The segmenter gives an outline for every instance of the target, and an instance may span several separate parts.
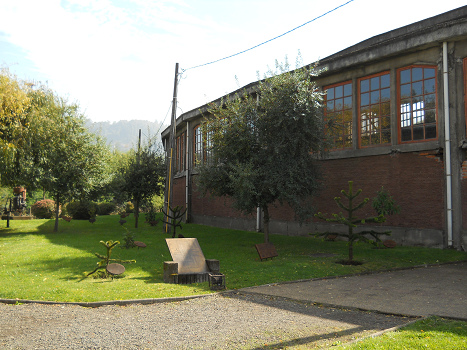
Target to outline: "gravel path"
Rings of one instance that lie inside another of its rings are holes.
[[[136,304],[125,306],[105,306],[97,308],[87,308],[75,305],[11,304],[0,304],[0,349],[267,349],[293,348],[295,344],[301,348],[315,348],[329,346],[339,341],[346,341],[410,322],[410,318],[351,310],[328,308],[277,297],[236,293],[231,292],[182,301],[152,304],[148,305]]]

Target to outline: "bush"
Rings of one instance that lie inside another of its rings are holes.
[[[100,203],[98,204],[97,213],[99,215],[109,215],[117,210],[117,205],[114,203]]]
[[[128,213],[133,213],[134,211],[134,205],[131,201],[125,203],[125,212]]]
[[[75,220],[87,220],[91,218],[91,212],[96,213],[98,209],[98,208],[97,204],[89,201],[74,201],[76,202],[71,202],[67,204],[66,209],[67,213]]]
[[[53,200],[49,199],[44,199],[46,200],[42,200],[38,201],[32,205],[31,210],[32,213],[36,218],[41,219],[50,219],[54,217],[55,211],[55,203]]]

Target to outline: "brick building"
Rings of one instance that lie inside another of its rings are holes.
[[[335,144],[326,159],[321,161],[324,178],[324,189],[314,201],[318,211],[332,213],[338,210],[332,198],[348,187],[347,182],[353,179],[355,187],[363,189],[362,197],[374,197],[381,186],[388,190],[401,207],[401,213],[389,217],[383,228],[392,230],[392,239],[403,245],[419,245],[437,247],[467,248],[467,139],[466,135],[467,83],[467,5],[460,8],[371,38],[321,60],[319,66],[326,69],[315,81],[326,93],[325,118],[333,118],[337,127],[329,135]],[[203,198],[196,191],[196,174],[195,159],[201,160],[206,157],[205,144],[199,128],[206,105],[178,116],[176,124],[175,163],[176,172],[173,187],[173,204],[187,207],[188,221],[208,225],[253,230],[260,229],[260,212],[245,216],[230,207],[228,198]],[[301,226],[296,222],[292,211],[285,207],[270,207],[270,232],[294,235],[329,229],[328,224],[313,222]],[[161,134],[165,145],[170,138],[169,127]],[[255,82],[240,89],[254,90]],[[363,211],[372,212],[369,204]]]

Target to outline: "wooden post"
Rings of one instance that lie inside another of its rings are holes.
[[[167,173],[166,182],[165,211],[168,215],[170,210],[170,206],[172,203],[173,197],[174,161],[174,150],[176,130],[176,117],[177,101],[178,81],[178,77],[179,63],[176,63],[175,72],[174,87],[172,107],[171,125],[171,129],[169,147],[169,157]],[[164,229],[167,234],[171,228],[169,228],[169,224],[165,224]],[[167,215],[165,218],[165,222],[169,222]]]

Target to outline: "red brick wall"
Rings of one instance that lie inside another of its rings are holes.
[[[178,178],[174,179],[173,188],[173,204],[170,204],[171,207],[178,206],[176,205],[185,207],[186,205],[186,196],[185,192],[186,184],[186,177],[180,177],[182,178]]]
[[[196,191],[196,185],[195,180],[193,184],[192,207],[192,214],[195,215],[216,216],[221,217],[247,217],[239,211],[231,207],[232,201],[229,197],[214,197],[209,195],[209,194],[203,197]]]
[[[196,184],[193,180],[193,194],[191,199],[192,203],[192,214],[195,215],[229,217],[247,217],[237,210],[233,209],[231,205],[232,202],[230,198],[226,197],[221,198],[208,196],[202,197],[196,190]],[[174,180],[173,191],[173,206],[179,205],[185,207],[186,203],[186,177],[181,177]]]
[[[318,211],[331,213],[340,211],[333,199],[336,196],[341,196],[340,189],[348,190],[348,181],[354,181],[354,192],[360,188],[364,191],[357,197],[359,203],[365,197],[370,198],[370,202],[364,208],[357,212],[358,216],[375,215],[371,205],[371,200],[376,196],[376,192],[383,186],[388,190],[401,208],[401,213],[388,217],[386,223],[390,226],[442,229],[444,228],[444,213],[445,193],[443,164],[434,154],[426,153],[406,153],[402,154],[332,160],[323,162],[323,170],[326,187],[315,202]]]
[[[439,229],[444,229],[444,214],[445,192],[443,163],[436,155],[428,152],[418,152],[387,155],[321,161],[324,186],[314,202],[314,210],[326,213],[333,213],[341,211],[337,206],[333,198],[341,195],[341,189],[348,190],[348,181],[354,181],[354,192],[360,188],[364,191],[356,198],[357,204],[366,197],[370,198],[369,204],[358,212],[358,216],[375,216],[371,203],[371,199],[376,196],[376,192],[383,186],[389,191],[401,208],[401,213],[388,217],[386,224],[392,226]],[[217,198],[208,196],[201,198],[194,183],[192,201],[192,214],[197,215],[232,217],[241,217],[242,213],[230,207],[231,201],[227,198]],[[270,210],[271,220],[294,221],[294,213],[288,206],[280,207],[271,206]],[[176,179],[174,198],[175,204],[185,205],[185,178]],[[464,203],[467,210],[467,198]],[[464,226],[467,227],[467,221]]]

